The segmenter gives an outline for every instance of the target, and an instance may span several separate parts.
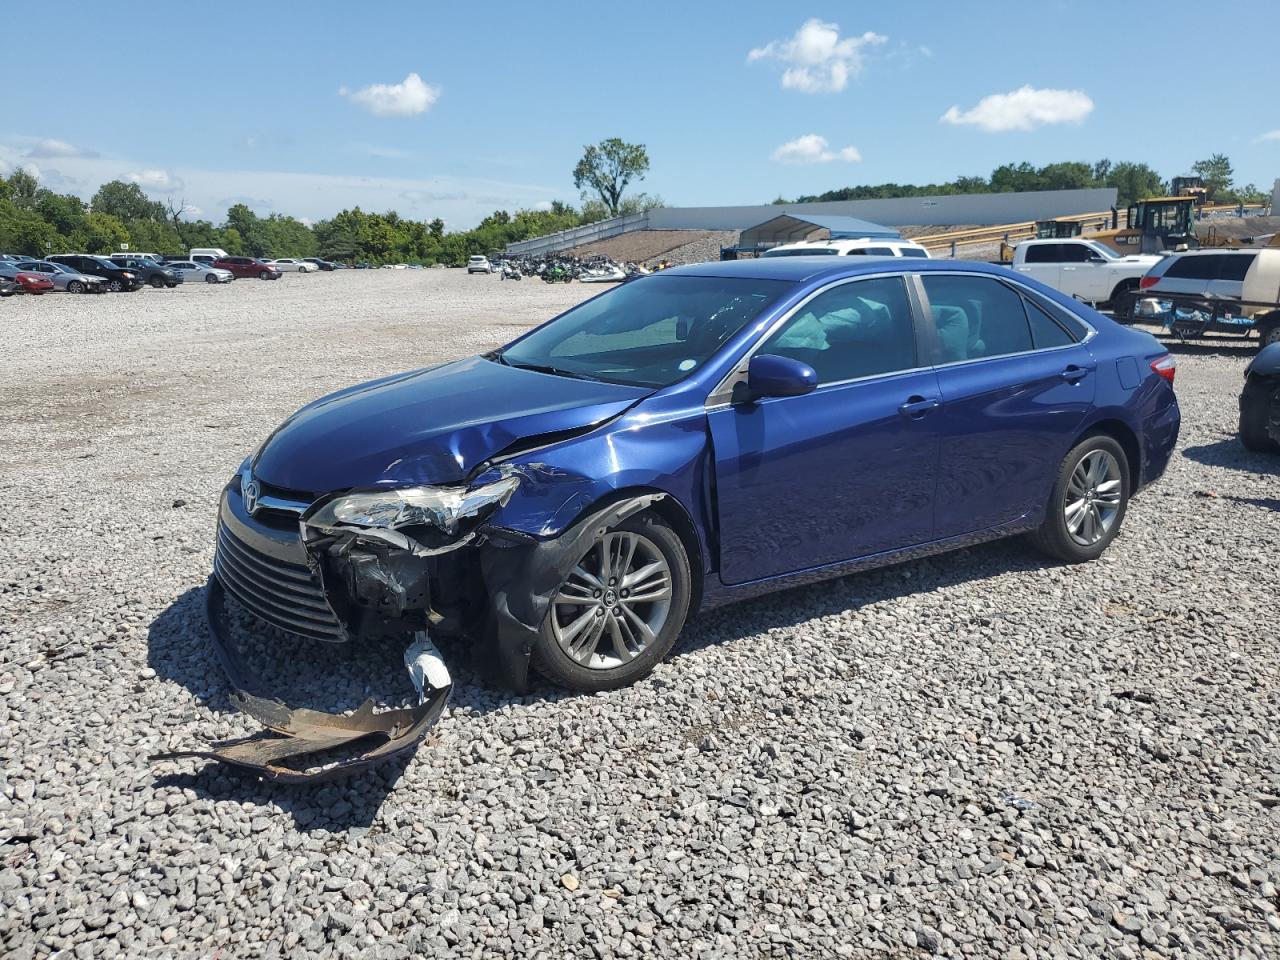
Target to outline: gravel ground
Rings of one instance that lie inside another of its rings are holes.
[[[97,297],[13,298],[0,305],[0,503],[0,761],[0,953],[7,957],[331,956],[1074,957],[1274,957],[1280,954],[1280,694],[1275,619],[1280,460],[1244,453],[1233,434],[1244,349],[1227,345],[1180,352],[1184,436],[1167,478],[1132,505],[1122,537],[1100,562],[1070,569],[1046,564],[1018,543],[995,544],[764,598],[707,615],[689,627],[672,658],[634,689],[576,697],[544,689],[522,698],[479,686],[462,649],[445,647],[459,685],[432,742],[407,762],[338,784],[287,789],[193,760],[150,765],[148,755],[253,728],[227,705],[225,684],[209,651],[201,614],[217,489],[277,420],[314,395],[369,377],[479,350],[596,290],[587,286],[505,282],[455,271],[377,271]],[[267,638],[280,673],[317,684],[297,697],[342,702],[380,687],[391,653],[323,650]]]

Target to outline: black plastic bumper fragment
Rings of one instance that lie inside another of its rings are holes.
[[[207,585],[206,612],[214,648],[234,691],[230,698],[233,705],[262,723],[269,730],[249,737],[212,744],[204,749],[171,752],[152,756],[153,761],[192,757],[202,757],[253,771],[272,780],[289,783],[313,783],[342,777],[372,767],[415,748],[439,719],[451,694],[451,684],[426,688],[419,706],[375,712],[372,700],[366,700],[351,716],[330,714],[303,708],[292,709],[278,700],[251,692],[252,684],[244,668],[227,643],[222,620],[224,592],[215,577]],[[326,758],[322,766],[305,767],[305,758],[346,748],[355,751],[335,761]]]

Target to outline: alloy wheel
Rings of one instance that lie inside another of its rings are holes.
[[[1108,534],[1115,523],[1122,503],[1123,491],[1123,476],[1117,459],[1107,450],[1095,449],[1086,454],[1075,467],[1067,487],[1064,502],[1064,516],[1068,533],[1077,544],[1088,547],[1096,544]]]
[[[604,534],[572,570],[553,599],[551,615],[552,632],[561,650],[582,667],[603,670],[615,668],[641,655],[657,639],[671,610],[672,578],[670,567],[656,544],[640,533],[624,530]]]

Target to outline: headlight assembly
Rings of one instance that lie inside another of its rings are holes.
[[[421,526],[432,527],[448,535],[456,535],[465,520],[481,518],[507,502],[519,486],[520,477],[512,475],[476,488],[426,486],[347,494],[328,501],[304,521],[308,525],[321,528],[352,527],[379,530],[393,530]]]

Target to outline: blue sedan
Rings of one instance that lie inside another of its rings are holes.
[[[1096,559],[1120,532],[1130,498],[1162,475],[1178,438],[1180,415],[1173,388],[1175,362],[1152,336],[1128,329],[1036,282],[991,265],[941,261],[817,257],[762,259],[685,267],[642,278],[588,300],[491,353],[375,381],[319,399],[287,419],[242,466],[222,494],[214,587],[269,624],[306,637],[342,641],[389,632],[417,642],[438,678],[447,678],[428,637],[459,633],[484,646],[482,663],[507,685],[524,688],[529,667],[563,687],[590,692],[632,683],[654,669],[694,612],[777,589],[1024,533],[1048,555],[1069,563]]]

